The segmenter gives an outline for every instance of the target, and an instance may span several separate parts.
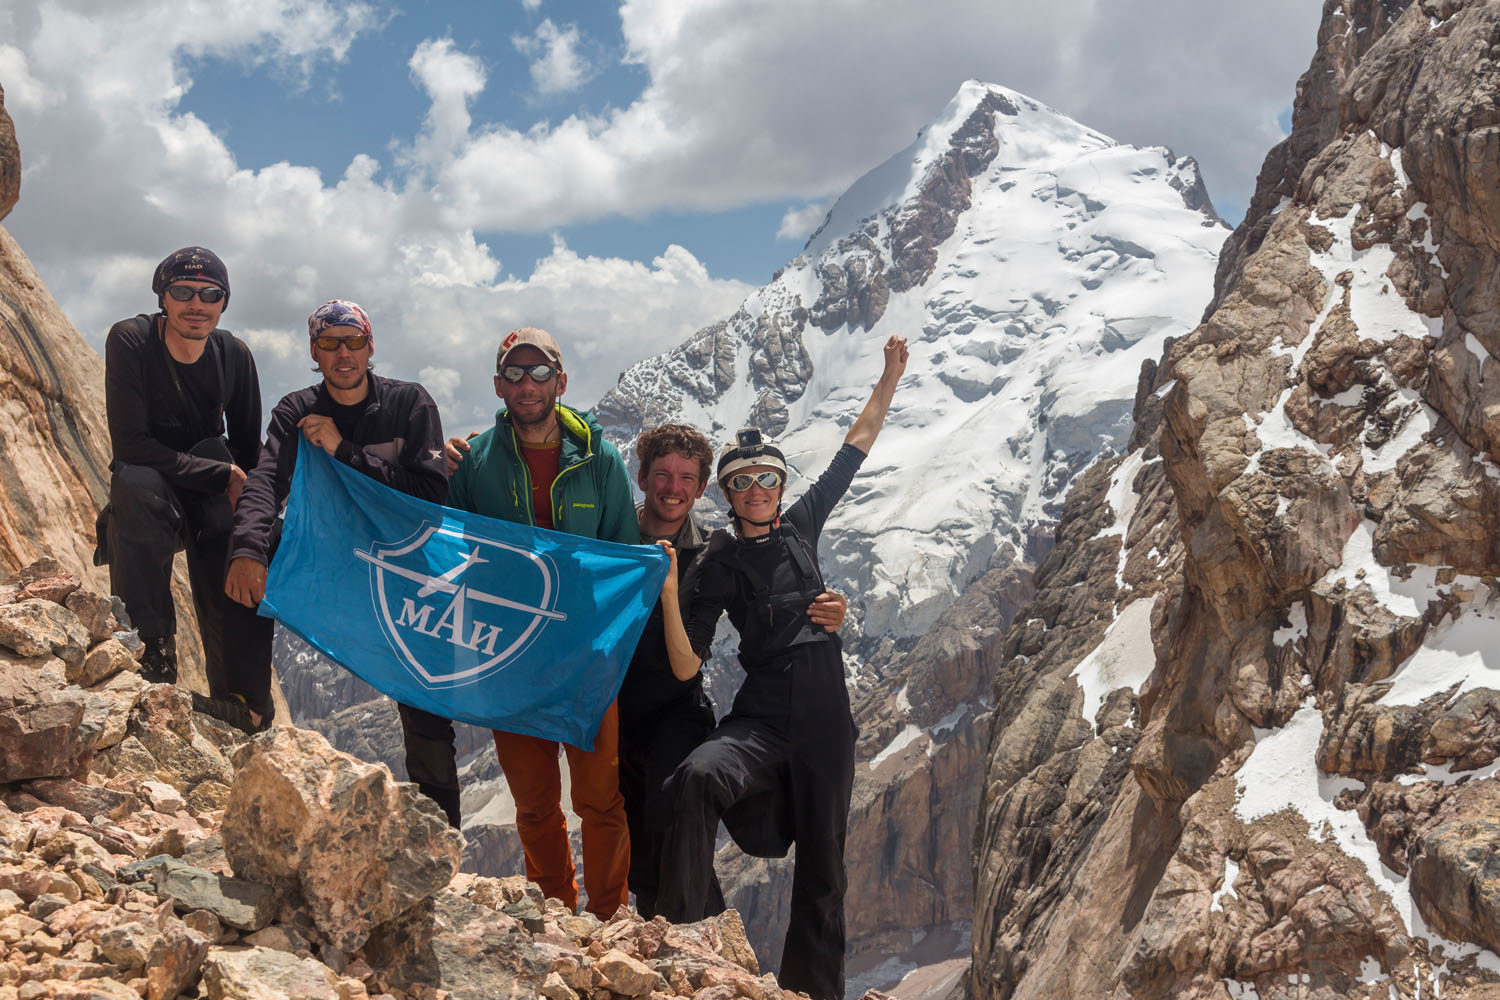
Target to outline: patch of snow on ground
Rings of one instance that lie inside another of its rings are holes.
[[[1237,791],[1235,813],[1244,824],[1289,809],[1306,819],[1313,837],[1330,837],[1344,854],[1362,863],[1375,886],[1385,893],[1413,936],[1425,938],[1431,947],[1442,945],[1451,959],[1474,955],[1484,968],[1500,971],[1500,957],[1477,946],[1450,941],[1430,930],[1415,907],[1407,882],[1384,865],[1355,810],[1335,809],[1333,800],[1344,789],[1362,789],[1364,783],[1350,779],[1325,777],[1316,766],[1316,753],[1323,730],[1322,714],[1310,703],[1298,711],[1285,726],[1277,730],[1255,730],[1256,748],[1236,775]]]
[[[1344,407],[1362,405],[1365,394],[1368,388],[1366,385],[1358,383],[1328,399],[1330,403]]]
[[[1465,334],[1464,342],[1466,347],[1473,356],[1480,362],[1481,366],[1490,356],[1488,352],[1472,333]]]
[[[946,735],[954,729],[971,711],[971,706],[967,704],[961,704],[936,722],[930,729],[931,734],[935,739]]]
[[[1253,454],[1244,474],[1252,474],[1259,469],[1261,458],[1267,451],[1284,449],[1303,451],[1327,459],[1331,446],[1322,444],[1298,429],[1291,423],[1285,408],[1293,390],[1290,386],[1280,396],[1272,409],[1257,423],[1246,414],[1247,427],[1252,429],[1261,443],[1260,448]],[[1302,352],[1300,348],[1292,352],[1296,356],[1288,372],[1295,372]],[[1312,337],[1308,337],[1307,342],[1311,343]]]
[[[1223,912],[1222,900],[1226,898],[1238,898],[1234,885],[1240,870],[1238,864],[1226,856],[1225,861],[1225,869],[1220,887],[1213,895],[1210,908],[1210,912]]]
[[[1149,600],[1137,600],[1126,606],[1113,621],[1099,645],[1077,664],[1072,672],[1084,693],[1083,718],[1091,725],[1106,695],[1123,686],[1138,692],[1155,667],[1155,653],[1151,635],[1151,615],[1157,599],[1154,594]]]
[[[915,725],[909,724],[895,736],[887,746],[871,759],[869,766],[873,770],[891,756],[899,752],[922,735],[922,730]]]
[[[1341,218],[1323,219],[1315,216],[1312,222],[1324,226],[1333,238],[1327,251],[1310,253],[1312,266],[1322,273],[1330,288],[1330,296],[1337,300],[1344,291],[1334,283],[1339,274],[1349,272],[1352,277],[1348,291],[1350,315],[1362,340],[1388,342],[1402,335],[1415,339],[1441,335],[1442,318],[1426,317],[1410,309],[1404,298],[1391,283],[1387,273],[1396,256],[1389,244],[1377,244],[1360,251],[1353,247],[1352,226],[1359,209],[1357,205]]]
[[[1342,579],[1351,591],[1367,585],[1379,603],[1397,615],[1409,618],[1418,617],[1425,609],[1425,602],[1419,606],[1410,588],[1395,586],[1388,568],[1378,563],[1373,555],[1373,542],[1374,522],[1363,518],[1345,544],[1341,565],[1326,573],[1320,582],[1335,583]]]
[[[1471,578],[1472,583],[1461,578],[1459,584],[1473,586],[1477,603],[1466,603],[1457,617],[1446,619],[1428,632],[1421,647],[1401,665],[1393,676],[1394,685],[1379,703],[1390,705],[1412,705],[1458,685],[1455,695],[1476,688],[1500,688],[1500,646],[1495,642],[1500,630],[1500,604],[1486,587]]]
[[[1274,633],[1272,643],[1279,647],[1308,635],[1308,627],[1305,608],[1303,602],[1297,601],[1288,610],[1289,625],[1281,627]]]
[[[1364,470],[1367,475],[1394,469],[1399,459],[1422,441],[1426,434],[1437,426],[1437,414],[1424,402],[1416,391],[1403,386],[1396,391],[1404,402],[1417,404],[1406,417],[1398,432],[1378,448],[1372,449],[1362,444]]]
[[[1259,1000],[1259,995],[1253,983],[1248,983],[1225,979],[1223,983],[1229,996],[1235,1000]]]
[[[1116,570],[1116,583],[1117,593],[1125,590],[1123,572],[1129,554],[1125,542],[1129,526],[1139,502],[1139,496],[1132,487],[1139,471],[1147,464],[1144,459],[1144,449],[1140,449],[1126,457],[1111,477],[1109,489],[1106,494],[1106,501],[1116,516],[1112,523],[1098,532],[1096,538],[1119,536],[1121,541]]]
[[[1431,219],[1427,206],[1425,202],[1416,202],[1406,214],[1408,221],[1426,220],[1428,224],[1424,231],[1422,241],[1413,245],[1428,253],[1430,261],[1435,265],[1443,279],[1447,280],[1450,276],[1439,255],[1440,246],[1433,241]]]
[[[1132,488],[1133,481],[1144,464],[1144,449],[1139,449],[1124,460],[1111,476],[1110,485],[1106,494],[1106,501],[1116,515],[1114,522],[1097,533],[1094,537],[1098,538],[1116,535],[1123,537],[1127,532],[1130,520],[1134,513],[1139,498]]]
[[[1461,781],[1476,781],[1492,777],[1500,772],[1500,758],[1490,764],[1474,770],[1454,772],[1451,762],[1438,766],[1424,764],[1424,773],[1419,774],[1413,773],[1397,775],[1395,780],[1402,785],[1410,786],[1427,781],[1448,785],[1452,785]]]

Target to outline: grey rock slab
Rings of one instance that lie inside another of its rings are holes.
[[[220,875],[168,857],[157,864],[151,876],[158,897],[171,900],[180,911],[206,910],[215,915],[223,924],[241,931],[253,932],[267,926],[275,916],[279,903],[277,895],[271,888],[254,882]]]

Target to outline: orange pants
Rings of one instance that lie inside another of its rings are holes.
[[[626,814],[618,783],[618,708],[612,703],[602,721],[591,752],[561,743],[568,760],[573,811],[580,817],[584,875],[588,911],[607,921],[620,905],[627,905],[630,852]],[[494,731],[498,759],[516,803],[518,832],[523,844],[527,879],[537,883],[547,897],[557,897],[576,911],[578,892],[566,823],[562,810],[558,742],[525,735]]]

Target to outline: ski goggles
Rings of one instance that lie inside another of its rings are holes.
[[[527,366],[517,365],[507,365],[502,367],[499,372],[500,377],[511,383],[520,383],[524,377],[529,376],[533,382],[544,383],[550,381],[560,370],[551,364],[539,364]]]
[[[165,289],[166,295],[176,301],[181,302],[187,302],[196,297],[205,304],[214,304],[220,302],[226,294],[222,288],[216,287],[198,287],[182,284],[172,284]]]
[[[371,336],[364,334],[345,336],[321,335],[311,339],[317,349],[329,352],[336,351],[341,345],[351,352],[360,352],[369,344]]]
[[[756,485],[768,490],[773,489],[780,485],[782,481],[781,473],[771,470],[767,470],[756,474],[746,473],[738,473],[728,478],[726,482],[729,489],[735,492],[743,492]]]

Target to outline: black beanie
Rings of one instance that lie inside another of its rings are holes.
[[[153,292],[157,294],[159,305],[164,305],[162,298],[167,287],[175,281],[186,279],[204,281],[223,289],[225,294],[224,303],[227,308],[230,291],[227,269],[219,257],[208,249],[200,246],[190,246],[179,249],[162,260],[155,270],[152,285]]]

